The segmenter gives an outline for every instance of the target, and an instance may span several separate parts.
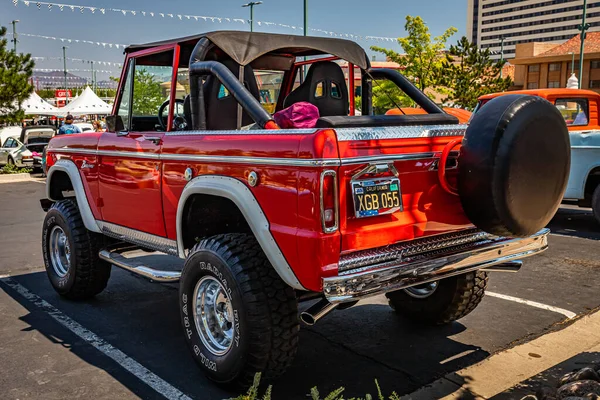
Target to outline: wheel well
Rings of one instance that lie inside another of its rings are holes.
[[[68,174],[63,171],[56,171],[52,173],[51,180],[48,184],[50,189],[49,193],[51,198],[54,200],[60,200],[69,197],[74,197],[73,185]],[[63,192],[69,192],[73,193],[73,195],[68,195]]]
[[[230,200],[219,196],[200,194],[190,196],[185,205],[183,212],[182,231],[184,248],[188,249],[192,247],[199,239],[219,234],[234,233],[251,233],[251,229],[239,208]]]

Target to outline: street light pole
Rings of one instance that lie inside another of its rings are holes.
[[[583,71],[584,47],[585,38],[586,36],[586,30],[590,29],[590,25],[586,23],[587,0],[583,0],[583,6],[582,21],[581,25],[578,25],[578,29],[581,31],[580,40],[581,44],[580,45],[580,52],[579,69],[578,86],[581,90]]]
[[[95,79],[94,70],[94,62],[92,61],[90,61],[91,65],[91,83],[92,89],[93,91],[95,86],[94,77]]]
[[[572,74],[576,73],[574,71],[574,52],[570,52],[570,53],[572,56],[571,70]]]
[[[304,36],[307,36],[308,26],[308,0],[304,0],[304,23],[303,28]]]
[[[262,4],[262,1],[258,1],[256,2],[252,1],[248,3],[241,6],[244,7],[249,7],[250,9],[250,31],[253,32],[253,27],[254,17],[253,8],[254,6]]]
[[[13,40],[12,38],[14,51],[16,54],[17,50],[17,40],[16,23],[21,22],[18,20],[14,20],[12,21],[13,31]]]
[[[67,82],[67,76],[66,57],[66,47],[64,46],[62,47],[63,51],[64,71],[64,76],[65,96],[65,105],[67,105],[69,100]]]

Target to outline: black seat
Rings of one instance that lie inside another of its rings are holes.
[[[349,112],[349,104],[348,91],[343,71],[339,65],[330,61],[321,61],[311,65],[304,82],[297,88],[288,95],[284,101],[284,107],[286,108],[298,102],[308,102],[314,105],[318,108],[321,117],[328,116],[347,116]]]
[[[218,79],[209,74],[204,84],[204,93],[206,112],[206,122],[207,130],[233,130],[237,129],[237,118],[238,102],[225,88]],[[249,66],[244,66],[244,85],[255,98],[259,101],[259,90],[253,69]],[[239,76],[239,64],[230,59],[221,62],[236,76]],[[244,110],[242,113],[242,126],[251,125],[254,121]]]

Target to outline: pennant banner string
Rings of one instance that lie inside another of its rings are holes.
[[[74,12],[76,8],[83,14],[85,9],[94,14],[97,9],[103,16],[108,12],[120,13],[124,16],[158,17],[172,19],[176,16],[179,21],[184,19],[191,20],[192,18],[197,22],[200,18],[205,22],[217,23],[228,22],[246,24],[250,22],[245,19],[226,17],[205,16],[167,13],[161,13],[113,8],[103,8],[60,3],[55,3],[40,1],[36,1],[35,4],[40,11],[42,5],[46,5],[49,11],[52,11],[54,6],[57,6],[62,13],[65,7]],[[342,33],[320,29],[313,28],[309,28],[310,31],[333,37],[382,42],[396,42],[398,38],[377,36],[350,34],[352,33]],[[264,21],[256,21],[259,26],[275,26],[299,31],[303,31],[303,27],[293,25]],[[20,2],[28,8],[33,1],[27,0],[11,0],[16,8]]]

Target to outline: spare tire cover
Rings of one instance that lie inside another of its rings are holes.
[[[458,190],[463,208],[468,218],[479,228],[495,235],[521,237],[532,235],[547,225],[560,205],[566,187],[570,165],[570,141],[565,121],[555,106],[540,97],[521,95],[503,95],[488,102],[474,115],[467,130],[460,152],[458,178]]]

